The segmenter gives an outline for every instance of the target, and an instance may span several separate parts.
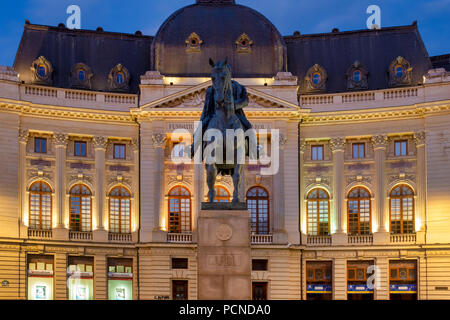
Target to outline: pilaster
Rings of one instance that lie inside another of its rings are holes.
[[[65,209],[66,189],[66,179],[65,175],[66,159],[67,146],[69,138],[67,134],[61,133],[56,133],[53,135],[53,139],[56,151],[56,169],[55,182],[56,204],[55,208],[56,214],[55,227],[53,231],[53,238],[59,240],[68,240],[69,233],[67,228],[69,219],[68,214]]]
[[[19,129],[18,139],[19,143],[19,180],[19,208],[20,212],[19,217],[19,238],[28,238],[27,229],[28,229],[25,223],[26,221],[26,207],[27,199],[26,170],[26,149],[29,138],[29,131],[27,130]]]
[[[105,211],[105,176],[105,162],[106,150],[108,143],[108,138],[103,136],[95,136],[93,140],[94,149],[95,153],[95,201],[94,228],[93,235],[94,241],[107,242],[108,240],[108,235],[106,229],[105,219],[104,215]]]
[[[334,213],[337,219],[337,224],[336,233],[345,233],[346,218],[346,214],[344,198],[344,159],[345,143],[345,138],[341,137],[337,137],[330,140],[330,147],[333,154],[333,184],[334,202]]]

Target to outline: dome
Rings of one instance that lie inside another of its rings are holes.
[[[236,4],[234,0],[197,0],[196,4],[185,7],[172,14],[162,25],[156,35],[153,44],[153,69],[166,76],[197,77],[210,76],[211,68],[208,62],[210,57],[215,61],[228,57],[228,63],[232,66],[233,77],[237,78],[254,77],[273,77],[280,71],[285,71],[286,57],[286,46],[284,40],[273,24],[261,14],[250,8]]]

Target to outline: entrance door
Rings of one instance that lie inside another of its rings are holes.
[[[252,299],[255,300],[267,300],[267,282],[253,282],[252,285]]]
[[[173,295],[172,293],[173,300],[187,300],[188,298],[188,281],[180,280],[173,280],[172,283]]]

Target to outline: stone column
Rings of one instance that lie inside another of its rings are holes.
[[[372,219],[377,222],[378,230],[373,230],[374,234],[374,242],[380,244],[389,242],[389,227],[387,227],[389,223],[389,213],[386,207],[386,181],[385,177],[386,155],[386,150],[388,143],[388,136],[383,134],[381,135],[372,136],[372,141],[374,150],[375,162],[375,188],[376,210],[372,211],[374,215]]]
[[[68,135],[61,133],[56,133],[53,137],[53,141],[55,145],[56,155],[56,166],[55,183],[56,201],[55,205],[56,217],[56,227],[53,233],[53,238],[61,240],[68,238],[68,229],[66,223],[67,219],[66,218],[65,202],[66,196],[66,176],[65,174],[67,145],[68,141]]]
[[[424,242],[425,238],[424,234],[425,230],[426,218],[426,192],[427,194],[426,185],[426,135],[424,131],[414,133],[414,139],[416,144],[417,152],[417,170],[416,203],[416,212],[417,216],[415,221],[417,234],[417,242],[422,243]],[[419,223],[420,228],[417,228],[417,223]]]
[[[104,242],[108,241],[108,235],[105,226],[105,221],[104,217],[105,211],[105,165],[105,160],[106,150],[108,143],[108,138],[103,136],[96,136],[93,138],[93,142],[95,153],[95,177],[94,181],[95,189],[95,217],[96,225],[94,225],[94,231],[93,233],[94,241],[99,241]]]
[[[305,139],[301,139],[300,142],[299,152],[300,162],[300,166],[299,170],[300,176],[299,186],[300,190],[300,195],[301,203],[300,201],[301,227],[301,243],[306,245],[307,241],[307,215],[305,197],[304,166],[303,164],[304,160],[304,154],[306,150],[307,144]]]
[[[333,240],[332,240],[334,244],[345,244],[346,242],[345,226],[346,220],[346,214],[344,196],[344,162],[345,142],[345,138],[339,137],[330,139],[330,147],[333,154],[333,195],[334,213],[337,219],[337,225],[336,232],[333,236]]]
[[[132,218],[131,222],[132,230],[133,242],[137,242],[138,238],[138,231],[140,222],[139,219],[139,203],[140,199],[139,188],[140,179],[139,164],[139,143],[138,139],[132,139],[131,143],[131,147],[133,151],[133,164],[134,168],[132,180],[132,189],[133,194],[132,209]]]
[[[26,223],[25,225],[27,214],[27,196],[26,157],[26,150],[27,144],[29,137],[29,131],[20,129],[18,134],[19,148],[19,169],[19,199],[19,208],[20,212],[19,217],[19,238],[28,238]]]
[[[152,135],[153,146],[156,150],[155,155],[155,170],[154,175],[155,193],[154,197],[155,201],[154,204],[155,220],[154,231],[158,232],[163,231],[168,225],[168,221],[164,221],[164,211],[163,207],[164,201],[164,160],[164,152],[167,138],[165,133],[156,133]]]
[[[273,212],[273,221],[272,225],[273,229],[273,242],[276,244],[283,244],[288,242],[287,234],[285,227],[285,214],[284,191],[284,171],[285,161],[284,152],[285,146],[287,142],[287,138],[284,134],[280,133],[279,138],[279,145],[280,149],[279,158],[279,169],[277,173],[274,177],[274,186],[273,190],[274,194],[275,209]]]

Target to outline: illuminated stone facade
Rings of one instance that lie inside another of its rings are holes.
[[[111,67],[105,68],[104,83],[110,89],[101,90],[95,66],[79,60],[81,70],[67,65],[71,73],[84,71],[89,81],[79,75],[76,88],[58,83],[58,64],[38,53],[26,67],[19,56],[14,67],[0,68],[0,140],[3,169],[0,179],[0,275],[0,299],[64,298],[75,297],[68,287],[68,267],[79,264],[92,278],[93,298],[173,299],[178,296],[197,300],[197,218],[201,202],[207,200],[204,167],[192,164],[176,165],[170,159],[174,149],[173,130],[184,129],[193,132],[194,122],[200,118],[206,90],[212,84],[206,75],[175,74],[166,61],[158,60],[137,78],[125,62],[110,61]],[[450,137],[450,73],[443,68],[435,68],[430,64],[421,75],[407,73],[421,68],[401,57],[405,52],[393,53],[392,64],[384,66],[385,88],[371,88],[370,67],[366,62],[342,65],[343,73],[336,75],[319,63],[297,68],[298,61],[291,65],[290,43],[297,41],[295,36],[280,38],[283,47],[273,49],[286,59],[283,50],[287,49],[288,64],[278,63],[252,76],[253,64],[249,64],[245,74],[235,79],[247,87],[250,101],[245,113],[256,129],[278,129],[280,133],[280,170],[273,176],[260,175],[258,166],[246,166],[245,191],[259,186],[266,191],[268,232],[251,234],[251,254],[255,261],[267,260],[266,265],[252,270],[253,291],[270,299],[304,299],[324,294],[334,299],[346,299],[353,294],[349,276],[351,266],[371,262],[378,267],[379,282],[373,293],[373,299],[387,299],[404,284],[416,284],[416,299],[450,299],[450,234]],[[261,38],[246,30],[238,30],[230,45],[237,55],[259,55]],[[179,51],[192,56],[208,50],[208,36],[190,28],[180,41]],[[189,228],[171,225],[171,200],[175,196],[189,204]],[[363,88],[329,91],[334,77],[340,77],[345,88],[354,72],[360,70],[359,77],[366,77]],[[391,268],[411,262],[415,265],[409,280],[394,282]],[[311,280],[311,262],[331,268],[329,281]],[[24,29],[113,37],[109,34],[26,25]],[[131,296],[113,283],[118,275],[131,275]],[[192,7],[213,6],[238,7],[233,1],[199,2]],[[195,50],[186,50],[186,40],[194,33],[200,39]],[[224,176],[216,184],[232,194],[232,180]],[[40,286],[32,278],[50,274],[53,281]],[[402,214],[400,232],[394,232],[393,217],[398,212]],[[388,28],[377,31],[354,32],[351,36],[358,38],[361,34],[398,32]],[[148,40],[154,46],[165,42],[157,36]],[[369,195],[354,199],[352,193],[356,189]],[[185,196],[172,193],[178,186],[189,193]],[[75,194],[75,186],[85,186],[85,194]],[[241,34],[251,43],[235,43]],[[34,77],[21,73],[33,66]],[[404,188],[405,195],[392,193],[399,186]],[[416,32],[416,25],[398,30]],[[175,262],[187,260],[187,265],[178,267]],[[322,198],[311,197],[321,189]],[[157,47],[155,52],[164,53],[164,47]],[[245,62],[236,58],[235,66]],[[177,19],[172,16],[164,26]],[[407,290],[414,291],[414,286],[406,286]],[[407,64],[408,69],[395,70]],[[79,298],[86,297],[81,290]]]

